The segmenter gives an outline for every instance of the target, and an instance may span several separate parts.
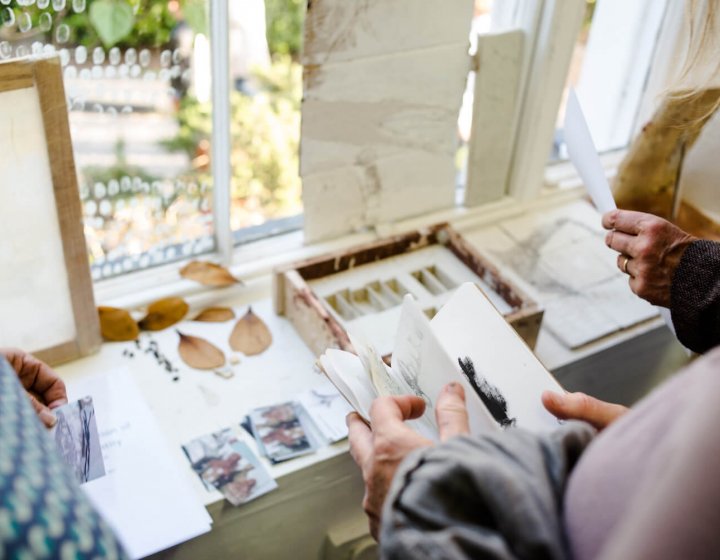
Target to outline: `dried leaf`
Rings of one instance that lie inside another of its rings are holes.
[[[174,298],[165,298],[152,303],[148,308],[148,312],[145,318],[140,321],[139,325],[143,330],[156,331],[164,329],[180,321],[187,314],[189,307],[187,303],[181,298],[172,297]]]
[[[270,346],[272,342],[272,335],[267,326],[249,307],[247,312],[236,324],[230,336],[229,342],[232,349],[243,353],[248,356],[253,355],[260,354]]]
[[[235,313],[231,308],[219,307],[213,307],[202,310],[192,321],[209,322],[224,322],[235,318]]]
[[[182,360],[189,366],[196,369],[209,370],[219,368],[225,365],[225,355],[219,348],[202,338],[183,334],[179,331],[176,331],[180,338],[178,349],[179,354]]]
[[[100,322],[101,332],[104,339],[110,341],[126,341],[135,340],[139,334],[139,329],[137,324],[128,311],[117,308],[100,306],[98,309]]]
[[[184,266],[180,271],[180,275],[184,278],[196,281],[204,285],[209,286],[218,287],[227,286],[241,282],[237,279],[225,268],[219,265],[213,263],[200,261],[193,261]]]

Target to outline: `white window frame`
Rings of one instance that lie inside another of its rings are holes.
[[[213,131],[212,135],[215,233],[216,251],[201,257],[230,266],[233,272],[250,283],[268,276],[276,266],[299,259],[374,239],[381,236],[439,221],[451,221],[455,224],[476,224],[522,212],[524,207],[546,197],[562,199],[579,195],[581,189],[572,169],[565,167],[565,171],[554,169],[556,180],[577,187],[560,193],[548,191],[547,161],[554,131],[556,118],[573,48],[580,28],[585,7],[585,0],[498,0],[493,7],[491,31],[498,32],[521,28],[525,35],[523,60],[511,162],[509,166],[506,195],[498,200],[472,208],[461,207],[433,212],[410,220],[378,226],[373,230],[345,236],[334,241],[305,246],[302,231],[295,231],[238,246],[234,246],[230,218],[230,114],[229,75],[226,70],[229,60],[229,46],[227,22],[227,0],[209,0],[212,62]],[[98,302],[134,307],[171,294],[180,294],[191,298],[206,291],[203,287],[178,277],[179,262],[96,282],[95,289]],[[616,101],[630,103],[634,95],[615,87]],[[614,152],[604,157],[611,172],[623,154]],[[681,0],[642,0],[648,2],[667,4]],[[642,89],[643,83],[636,79],[632,87]]]

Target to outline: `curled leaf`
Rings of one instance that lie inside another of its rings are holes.
[[[180,338],[178,349],[179,354],[182,360],[189,366],[196,369],[209,370],[219,368],[225,365],[225,355],[219,348],[202,338],[184,334],[179,331],[176,331]]]
[[[213,263],[200,261],[193,261],[184,266],[180,271],[180,275],[184,278],[196,281],[204,285],[209,286],[218,287],[227,286],[241,282],[237,279],[225,268],[219,265]]]
[[[137,323],[132,318],[128,311],[117,308],[100,306],[98,310],[100,322],[101,332],[104,339],[110,341],[126,341],[135,340],[139,334],[139,329]]]
[[[202,310],[192,321],[209,322],[224,322],[232,319],[236,316],[234,312],[231,308],[219,307],[213,307]]]
[[[148,312],[145,318],[140,321],[139,325],[143,330],[156,331],[164,329],[180,321],[186,315],[189,308],[188,304],[181,298],[172,297],[159,300],[151,304],[148,308]]]
[[[272,342],[272,335],[266,324],[249,307],[247,312],[236,324],[230,336],[229,342],[232,349],[243,353],[248,356],[253,355],[260,354],[270,346]]]

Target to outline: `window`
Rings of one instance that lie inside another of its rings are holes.
[[[214,154],[230,143],[213,126],[213,101],[230,106],[232,145],[232,187],[222,189],[232,200],[232,224],[236,243],[250,237],[245,232],[258,228],[255,236],[299,225],[296,217],[301,211],[296,152],[299,138],[300,71],[298,61],[303,5],[297,0],[268,0],[267,22],[263,0],[211,0],[173,0],[0,0],[0,60],[31,55],[58,53],[62,65],[92,273],[95,280],[218,250],[219,229],[225,224],[219,217],[229,205],[216,203]],[[230,5],[229,35],[230,55],[214,61],[208,14],[224,1]],[[213,100],[212,63],[223,63],[233,86]]]
[[[666,8],[666,2],[651,1],[625,2],[619,0],[586,0],[586,7],[581,28],[575,45],[558,115],[550,161],[567,160],[567,152],[564,144],[562,130],[567,94],[570,87],[575,88],[584,105],[584,110],[598,151],[602,153],[626,147],[637,124],[636,119],[650,69],[650,65]]]

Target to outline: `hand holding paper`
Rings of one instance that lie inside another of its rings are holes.
[[[577,170],[594,204],[599,211],[604,214],[617,208],[599,156],[593,142],[587,123],[575,92],[571,87],[569,93],[564,126],[565,139],[570,159]],[[675,333],[669,309],[662,307],[656,307],[671,332]]]

